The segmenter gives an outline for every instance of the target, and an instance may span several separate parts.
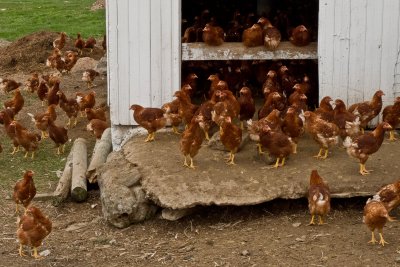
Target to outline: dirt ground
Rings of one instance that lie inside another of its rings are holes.
[[[384,247],[367,243],[370,239],[370,232],[362,223],[362,211],[366,198],[332,199],[332,210],[327,219],[327,225],[311,227],[307,225],[310,219],[305,199],[295,200],[276,200],[259,205],[238,207],[230,206],[218,207],[214,206],[203,208],[194,214],[174,222],[162,220],[157,217],[121,230],[109,226],[102,217],[101,206],[98,189],[90,189],[88,201],[80,204],[67,202],[56,207],[49,201],[35,201],[35,205],[39,206],[53,221],[53,230],[39,250],[40,252],[49,250],[50,254],[38,260],[28,257],[21,258],[18,254],[18,245],[15,234],[17,217],[14,213],[15,205],[8,197],[12,188],[0,188],[0,266],[173,266],[346,266],[400,266],[400,247],[398,239],[399,222],[388,223],[384,229],[385,240],[390,243]],[[80,73],[63,76],[62,87],[69,94],[85,88]],[[29,74],[29,69],[17,70],[13,66],[7,73],[8,77],[24,81]],[[95,89],[99,100],[106,99],[106,80],[97,80]],[[72,139],[80,136],[91,138],[84,128],[86,123],[82,122],[75,129],[70,131]],[[30,101],[25,108],[28,112],[37,110],[36,102]],[[346,157],[345,161],[357,170],[355,163]],[[48,192],[54,190],[55,184],[49,184]],[[388,153],[383,160],[388,161],[393,160]],[[48,73],[49,69],[41,68],[42,73]],[[27,122],[30,118],[24,117],[20,119]],[[400,217],[396,210],[392,215]]]

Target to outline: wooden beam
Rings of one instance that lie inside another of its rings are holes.
[[[276,51],[269,51],[263,46],[249,48],[238,42],[234,42],[230,43],[225,43],[220,46],[209,46],[204,43],[182,43],[182,61],[197,60],[268,60],[301,59],[318,59],[317,46],[316,42],[311,43],[307,46],[303,47],[298,47],[293,45],[289,42],[281,42]]]

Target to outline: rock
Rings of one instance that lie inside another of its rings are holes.
[[[250,254],[251,253],[247,250],[243,250],[240,254],[240,255],[245,256],[249,256]]]
[[[292,226],[296,228],[300,226],[302,224],[299,222],[295,223],[293,223]]]
[[[85,222],[81,222],[83,223],[77,223],[69,225],[69,226],[64,230],[68,232],[75,231],[79,230],[87,226],[89,224]]]
[[[139,182],[141,176],[135,165],[127,161],[122,153],[123,152],[112,152],[107,159],[107,161],[100,170],[100,175],[98,179],[98,182],[101,194],[102,211],[106,221],[118,228],[123,228],[128,226],[133,223],[142,221],[151,217],[155,214],[157,207],[146,199],[146,195]]]
[[[400,257],[396,257],[395,261],[396,263],[400,263]]]
[[[79,72],[83,72],[88,69],[93,69],[97,66],[98,62],[98,61],[90,57],[81,57],[83,58],[79,58],[75,65],[71,70],[72,73]]]
[[[304,235],[299,238],[294,239],[298,242],[305,242],[306,240],[306,236]]]
[[[98,62],[97,65],[94,69],[98,72],[99,72],[101,76],[106,76],[107,74],[107,57],[106,56],[102,57]]]
[[[196,209],[194,208],[189,208],[187,209],[180,209],[176,210],[170,209],[163,209],[161,215],[162,218],[170,221],[174,221],[178,220],[195,212]]]
[[[49,250],[45,250],[39,253],[39,255],[43,257],[46,257],[50,255],[51,253],[51,251]]]
[[[216,150],[227,151],[224,146],[220,140],[220,135],[218,130],[210,139],[208,143],[208,147],[211,149]],[[249,135],[247,132],[242,135],[242,141],[239,147],[239,152],[250,140]]]

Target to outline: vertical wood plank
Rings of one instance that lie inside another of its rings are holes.
[[[319,5],[319,21],[318,44],[319,83],[319,97],[321,100],[324,96],[329,95],[333,92],[332,74],[333,72],[333,49],[334,21],[335,20],[334,13],[335,0],[320,0]]]
[[[396,97],[400,95],[400,8],[399,6],[398,14],[399,14],[397,18],[398,19],[398,23],[397,42],[396,50],[395,54],[396,54],[395,58],[396,58],[395,68],[394,79],[394,83],[393,87],[394,97]]]
[[[163,99],[167,100],[167,99],[171,100],[171,98],[167,98],[167,88],[173,88],[172,79],[172,69],[173,65],[172,52],[173,47],[172,46],[172,37],[173,39],[172,32],[172,0],[161,0],[161,23],[162,21],[161,30],[161,38],[162,42],[161,43],[162,53],[161,57],[162,73],[161,77],[163,92]]]
[[[164,90],[161,79],[162,71],[162,60],[161,62],[162,50],[161,45],[163,41],[161,37],[161,24],[162,26],[161,15],[162,12],[161,7],[161,0],[150,0],[151,5],[150,24],[151,25],[150,29],[151,33],[150,35],[151,57],[151,78],[150,85],[152,98],[151,103],[152,106],[160,107],[160,103],[163,102],[162,98],[163,90]]]
[[[334,51],[333,62],[333,79],[332,84],[334,90],[330,95],[335,99],[340,98],[346,103],[347,99],[348,89],[348,81],[349,59],[349,54],[350,14],[350,2],[347,0],[336,0],[335,3],[334,12],[335,16],[334,21],[334,30],[333,47]]]
[[[118,77],[118,26],[118,4],[117,0],[106,0],[107,8],[107,31],[108,47],[107,45],[108,55],[107,59],[108,61],[108,75],[107,73],[108,81],[108,93],[110,100],[110,118],[113,124],[119,124],[118,109],[118,92],[119,88]]]
[[[366,48],[364,66],[365,64],[364,87],[364,101],[371,99],[374,92],[378,89],[380,85],[381,63],[382,30],[383,10],[383,1],[366,0],[367,4],[366,43],[365,41]]]
[[[382,46],[381,69],[381,79],[380,88],[384,91],[386,95],[384,98],[384,105],[390,104],[393,102],[394,94],[394,87],[395,71],[397,58],[398,36],[394,33],[398,33],[399,29],[398,20],[395,24],[393,19],[399,17],[399,13],[400,2],[397,0],[390,0],[388,1],[383,1],[383,10],[382,37]]]
[[[365,54],[366,20],[366,14],[367,8],[365,0],[351,0],[350,11],[351,15],[350,20],[350,42],[349,65],[349,74],[348,81],[349,79],[348,92],[348,103],[354,103],[363,101],[364,89],[364,75],[365,69],[364,60]]]
[[[170,88],[167,89],[163,95],[163,102],[170,101],[173,97],[173,93],[180,88],[181,78],[181,9],[181,0],[172,0],[172,8],[171,10],[172,14],[171,18],[172,30],[172,45],[171,49],[172,59],[172,83]]]
[[[153,106],[153,94],[151,88],[151,69],[150,36],[151,38],[150,31],[151,20],[150,5],[150,1],[142,1],[138,0],[138,9],[139,11],[137,24],[139,25],[138,31],[134,37],[139,39],[139,48],[138,52],[139,66],[139,86],[137,89],[141,95],[141,99],[148,106]]]

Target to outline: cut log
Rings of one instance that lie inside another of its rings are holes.
[[[112,129],[108,128],[103,132],[101,139],[96,141],[96,144],[93,151],[93,155],[90,163],[86,173],[86,178],[88,179],[89,183],[93,183],[97,182],[97,178],[99,174],[98,171],[99,167],[100,167],[106,162],[107,158],[107,157],[112,150],[111,130]]]
[[[54,204],[58,204],[67,199],[70,193],[72,180],[72,176],[73,156],[73,148],[72,148],[67,158],[66,164],[63,172],[61,177],[60,178],[56,189],[54,192]]]
[[[87,151],[86,140],[82,138],[79,138],[75,140],[73,147],[73,159],[72,174],[71,195],[72,199],[77,202],[82,202],[86,200],[87,196],[87,181],[86,177],[87,163]]]

